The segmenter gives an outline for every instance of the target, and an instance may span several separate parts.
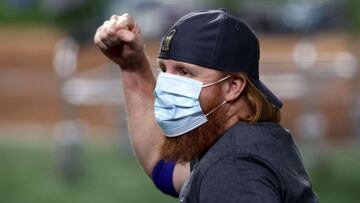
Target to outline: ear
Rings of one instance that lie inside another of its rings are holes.
[[[235,74],[230,78],[229,79],[228,88],[226,91],[225,99],[229,102],[236,101],[234,100],[238,99],[247,84],[246,83],[246,76],[245,76],[242,74]]]

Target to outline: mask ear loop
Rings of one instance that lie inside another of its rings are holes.
[[[203,88],[206,87],[219,83],[223,81],[224,81],[230,77],[232,76],[230,75],[227,76],[215,82],[207,84],[202,86]],[[228,101],[226,100],[224,101],[219,105],[215,108],[206,114],[205,117],[206,117],[212,113],[217,110]]]
[[[212,113],[217,110],[228,101],[226,100],[223,102],[215,108],[206,114],[205,117],[206,117]]]
[[[210,83],[202,86],[203,88],[216,84],[226,80],[227,79],[232,75],[229,75],[215,82]]]

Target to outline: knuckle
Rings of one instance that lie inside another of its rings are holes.
[[[107,20],[105,22],[104,20],[103,26],[105,26],[111,21]]]
[[[124,21],[118,21],[115,26],[117,27],[115,28],[121,28],[119,29],[123,28],[126,28],[128,24],[127,20],[122,20]]]
[[[113,29],[109,29],[111,30],[108,30],[107,34],[106,32],[107,36],[114,36],[116,33],[117,32]]]
[[[106,40],[107,36],[103,33],[100,33],[99,35],[99,39],[102,41]]]
[[[122,17],[117,20],[117,24],[118,23],[126,22],[127,20],[127,18],[126,18],[122,16]]]
[[[109,31],[109,27],[107,26],[103,28],[101,34],[106,35],[107,35],[107,34]]]
[[[101,27],[98,27],[96,31],[97,33],[100,32],[103,27],[104,26],[99,26]]]

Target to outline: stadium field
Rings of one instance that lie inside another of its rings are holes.
[[[91,143],[83,144],[83,149],[80,157],[82,169],[79,177],[74,181],[67,181],[62,177],[58,167],[59,149],[55,143],[49,140],[21,141],[14,139],[1,139],[0,144],[0,202],[13,203],[62,203],[66,202],[77,203],[97,203],[101,202],[112,203],[152,202],[161,203],[177,202],[177,199],[166,196],[157,191],[135,160],[132,154],[122,152],[113,144],[97,144]],[[360,202],[359,190],[360,186],[360,150],[337,149],[331,151],[327,159],[317,167],[309,171],[312,176],[314,188],[320,198],[321,202],[332,203],[344,202],[349,203],[356,203]]]

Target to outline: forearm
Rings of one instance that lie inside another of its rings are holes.
[[[162,141],[162,133],[155,120],[153,108],[154,99],[153,94],[155,86],[155,79],[150,68],[149,62],[146,57],[136,65],[140,67],[134,67],[130,68],[122,67],[122,79],[125,97],[127,113],[128,115],[128,123],[130,134],[130,136],[134,150],[140,163],[144,169],[146,173],[150,176],[155,165],[159,160],[158,150]]]
[[[163,136],[159,127],[155,120],[154,109],[154,101],[153,92],[155,88],[155,79],[153,75],[147,58],[144,51],[144,46],[141,35],[140,29],[131,16],[127,14],[120,15],[122,16],[113,15],[110,19],[106,21],[98,28],[94,37],[94,42],[100,49],[104,55],[120,66],[122,73],[122,81],[124,90],[130,135],[134,150],[142,166],[147,174],[151,176],[154,168],[160,161],[159,151]],[[178,189],[182,182],[178,182],[184,179],[182,171],[187,168],[176,165],[174,172],[175,187]],[[164,176],[161,172],[160,176]],[[180,178],[177,174],[181,174]]]
[[[153,107],[154,101],[153,93],[155,86],[155,79],[151,71],[148,60],[146,59],[140,64],[141,68],[137,68],[131,69],[137,71],[132,71],[122,70],[122,79],[126,101],[126,105],[128,116],[128,123],[132,144],[138,159],[147,174],[151,176],[154,168],[161,158],[159,155],[159,150],[163,137],[161,130],[155,120]],[[173,177],[173,182],[175,190],[179,192],[181,187],[190,173],[189,163],[184,165],[176,164]]]

